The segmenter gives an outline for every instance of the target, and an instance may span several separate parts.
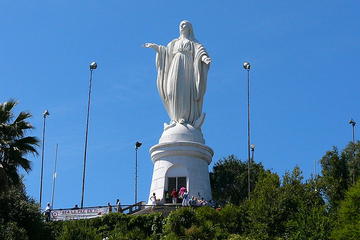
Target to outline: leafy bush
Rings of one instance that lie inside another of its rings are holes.
[[[332,234],[333,239],[338,240],[356,240],[360,239],[360,179],[354,186],[350,188],[346,195],[345,199],[341,202],[338,214],[338,221],[334,230]]]
[[[257,239],[250,237],[243,236],[236,234],[231,234],[228,239],[229,240],[257,240]]]
[[[287,228],[287,232],[286,234],[290,240],[299,240],[303,239],[312,240],[316,240],[318,239],[325,240],[329,239],[329,233],[332,227],[332,222],[328,213],[325,206],[316,206],[309,209],[305,209],[301,208],[297,214],[290,220],[286,224]]]
[[[50,231],[46,224],[44,223],[44,219],[39,210],[39,206],[30,198],[25,194],[24,186],[20,183],[19,185],[11,186],[7,191],[0,194],[0,239],[44,239],[49,238],[46,236],[51,236]]]
[[[76,221],[71,221],[71,224],[64,224],[63,230],[59,238],[57,239],[62,240],[76,240],[80,239],[95,240],[102,240],[102,237],[98,234],[96,233],[96,229],[92,228],[90,224],[88,224],[88,221],[84,220],[78,220]]]
[[[229,204],[224,207],[219,213],[221,228],[222,228],[227,232],[231,234],[242,234],[246,231],[247,227],[249,224],[249,218],[248,213],[244,205],[238,206],[234,206],[236,205]]]
[[[157,236],[162,233],[163,218],[161,214],[157,213],[145,215],[138,215],[134,216],[117,213],[112,213],[98,218],[83,220],[76,220],[61,222],[56,222],[50,223],[52,226],[54,238],[63,240],[80,239],[102,239],[107,237],[110,239],[145,239]]]
[[[3,225],[0,225],[0,239],[7,240],[15,240],[13,239],[20,240],[27,240],[29,239],[27,233],[25,229],[20,227],[14,222],[9,222]]]
[[[178,236],[184,236],[185,234],[185,229],[190,228],[197,221],[194,209],[186,207],[187,208],[181,208],[175,211],[171,212],[167,218],[165,223],[164,228],[165,233],[174,233]]]

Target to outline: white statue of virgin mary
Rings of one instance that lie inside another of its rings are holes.
[[[172,40],[167,46],[163,46],[152,43],[146,43],[144,46],[148,48],[152,48],[157,52],[156,59],[156,65],[158,73],[157,80],[157,87],[166,110],[171,120],[170,127],[177,123],[184,124],[189,124],[196,128],[200,128],[204,119],[204,115],[202,111],[203,100],[206,88],[207,74],[211,60],[208,55],[204,47],[195,38],[193,29],[191,23],[187,21],[182,21],[179,26],[180,34],[179,38]]]

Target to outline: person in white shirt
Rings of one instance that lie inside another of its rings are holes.
[[[152,208],[154,208],[156,204],[156,199],[157,201],[156,196],[156,195],[154,192],[153,194],[150,198],[150,199],[152,203]]]
[[[189,206],[189,195],[186,189],[185,192],[183,194],[182,206]]]
[[[51,206],[50,203],[47,203],[47,205],[45,209],[45,217],[46,221],[50,221]]]

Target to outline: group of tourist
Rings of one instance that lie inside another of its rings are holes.
[[[108,203],[108,211],[109,213],[114,212],[122,213],[123,211],[121,206],[120,201],[121,200],[117,199],[115,204],[115,208],[113,212],[113,207],[110,203],[109,201]]]
[[[204,198],[199,199],[199,198],[193,196],[189,201],[189,206],[209,206],[214,207],[215,204],[214,204],[212,200],[208,201],[204,200]]]
[[[172,193],[171,191],[172,204],[177,204],[179,198],[182,202],[183,207],[184,206],[188,206],[189,202],[189,195],[187,189],[185,187],[181,187],[177,192],[176,189],[173,189]],[[165,195],[165,197],[168,197],[166,194]]]
[[[214,205],[213,201],[207,201],[203,198],[200,197],[200,194],[198,197],[192,196],[189,195],[189,193],[185,187],[181,187],[178,192],[175,188],[171,192],[167,191],[166,191],[164,195],[165,199],[165,203],[169,203],[176,204],[181,203],[182,206],[212,206]],[[152,205],[157,205],[157,201],[160,199],[156,199],[156,196],[154,192],[150,199],[152,203]]]

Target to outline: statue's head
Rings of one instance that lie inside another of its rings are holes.
[[[180,35],[183,34],[183,35],[191,40],[195,41],[196,40],[195,37],[192,25],[189,21],[185,20],[184,20],[180,22],[179,27]]]

